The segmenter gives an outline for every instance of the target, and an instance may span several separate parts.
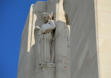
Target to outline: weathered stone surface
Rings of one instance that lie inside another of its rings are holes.
[[[72,64],[71,68],[72,70],[71,74],[72,78],[98,78],[98,70],[97,55],[96,38],[96,34],[95,17],[94,4],[94,0],[63,0],[65,1],[64,6],[65,11],[68,15],[70,20],[71,28],[71,50]]]

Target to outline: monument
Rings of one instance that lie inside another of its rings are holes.
[[[96,41],[95,24],[94,1],[92,0],[49,0],[45,2],[41,1],[40,1],[35,4],[32,4],[30,10],[25,26],[22,37],[21,46],[18,69],[18,78],[98,78],[98,67],[97,60]]]

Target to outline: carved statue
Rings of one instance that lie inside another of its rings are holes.
[[[40,27],[41,26],[35,26],[35,30],[38,30],[38,33],[37,33],[39,36],[39,43],[38,41],[39,45],[38,43],[40,58],[39,56],[39,64],[42,69],[46,67],[48,67],[48,65],[52,67],[55,66],[54,63],[54,49],[52,44],[53,44],[54,35],[54,31],[56,27],[56,25],[55,25],[53,17],[54,17],[53,13],[50,14],[46,12],[43,12],[41,17],[43,22],[45,23]],[[43,47],[40,47],[41,46]]]

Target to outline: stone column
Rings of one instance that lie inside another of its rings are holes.
[[[68,44],[67,37],[68,39],[67,31],[68,29],[66,24],[65,13],[63,7],[63,0],[58,0],[58,2],[56,4],[56,45],[55,49],[56,53],[55,51],[56,55],[56,78],[70,78],[70,47],[69,49]]]

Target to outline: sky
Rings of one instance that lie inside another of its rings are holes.
[[[21,39],[23,29],[29,12],[30,6],[31,4],[36,2],[37,1],[39,0],[0,0],[0,78],[17,78],[17,70],[19,57],[20,51],[19,53],[20,49]],[[42,0],[40,1],[44,1],[46,0]]]

